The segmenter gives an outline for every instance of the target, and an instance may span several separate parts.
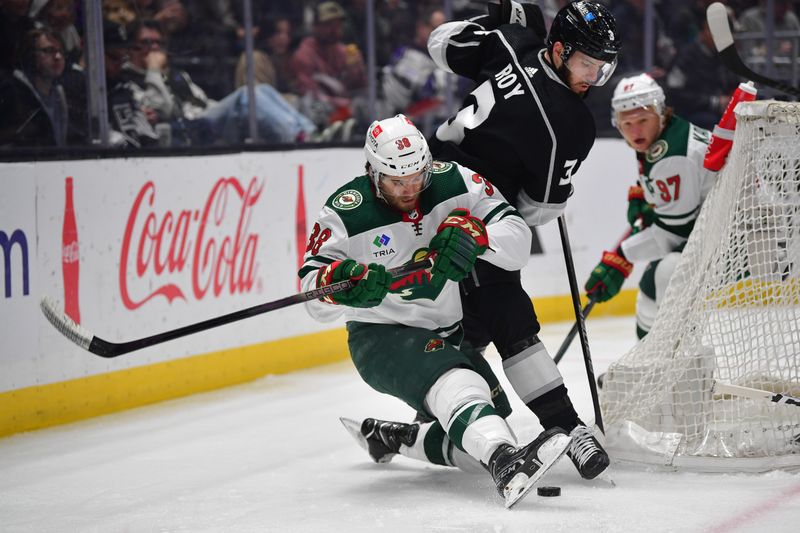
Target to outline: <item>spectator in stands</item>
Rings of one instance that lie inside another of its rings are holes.
[[[161,29],[161,25],[155,20],[142,20],[133,25],[131,31],[132,39],[129,62],[125,67],[130,78],[144,90],[146,105],[154,109],[158,115],[158,122],[172,123],[174,121],[184,119],[194,119],[210,105],[214,103],[186,72],[170,68],[165,36]]]
[[[296,80],[298,93],[305,98],[301,102],[301,109],[319,126],[323,127],[334,122],[350,118],[354,112],[354,98],[361,96],[367,84],[366,69],[361,51],[355,44],[343,44],[342,39],[342,24],[344,17],[344,10],[337,2],[328,1],[317,4],[314,13],[313,34],[302,41],[292,57],[291,64]]]
[[[125,26],[133,23],[137,18],[136,12],[128,2],[128,0],[102,0],[102,6],[103,18],[107,21],[112,22],[116,24]]]
[[[108,112],[111,130],[111,144],[115,146],[137,148],[158,145],[158,136],[153,127],[159,118],[155,110],[145,105],[144,90],[130,79],[126,74],[124,64],[129,61],[131,50],[131,43],[126,27],[107,21],[104,30],[105,65],[107,84]]]
[[[292,79],[290,63],[291,57],[291,43],[292,37],[290,20],[286,17],[266,18],[259,26],[259,41],[253,51],[253,66],[255,83],[266,83],[272,86],[291,101],[292,85]],[[237,88],[246,84],[246,60],[244,52],[240,57],[235,72],[235,84]]]
[[[133,30],[129,64],[126,68],[128,77],[141,91],[143,104],[155,112],[157,129],[168,129],[171,133],[171,143],[179,145],[198,144],[241,144],[249,137],[247,117],[248,110],[246,88],[242,87],[219,101],[211,100],[184,70],[169,68],[169,59],[165,46],[165,38],[157,22],[144,20],[135,25]],[[301,115],[270,85],[261,84],[256,86],[256,113],[260,140],[272,143],[288,143],[301,140],[314,129],[309,120]]]
[[[12,72],[20,66],[18,49],[23,36],[29,30],[33,28],[33,21],[28,16],[31,0],[0,0],[0,76],[10,76]]]
[[[81,53],[81,37],[75,25],[76,12],[74,0],[44,0],[44,4],[36,17],[40,21],[51,28],[56,31],[64,44],[65,50],[65,58],[68,65],[79,60]]]
[[[374,3],[374,20],[375,46],[376,64],[385,65],[390,61],[393,52],[397,47],[409,44],[414,33],[415,16],[419,5],[427,3],[421,0],[410,2],[403,0],[384,0]],[[367,47],[366,39],[367,31],[366,4],[368,0],[341,0],[346,16],[343,25],[343,42],[356,44],[361,51],[366,53]]]
[[[697,24],[696,12],[701,9],[704,11],[710,3],[717,0],[671,0],[669,9],[664,11],[665,16],[664,25],[665,29],[672,40],[676,50],[680,50],[687,45],[693,42],[695,38],[701,29]]]
[[[616,71],[619,76],[635,71],[645,70],[644,43],[644,18],[645,0],[623,0],[610,9],[617,23],[620,38],[625,45],[619,55],[618,65]],[[649,73],[653,78],[658,79],[663,77],[665,70],[671,62],[675,54],[675,50],[672,39],[665,33],[662,16],[657,12],[654,18],[654,26],[656,42],[653,67]]]
[[[697,26],[702,29],[693,42],[679,52],[666,77],[667,96],[672,103],[676,112],[692,123],[706,129],[712,129],[719,120],[729,100],[731,94],[741,80],[722,65],[717,56],[704,11],[699,9],[696,13]]]
[[[68,123],[67,140],[68,145],[80,145],[88,143],[90,139],[89,130],[89,115],[86,77],[83,57],[81,56],[77,62],[68,62],[60,80],[61,85],[65,92],[67,98],[69,119]]]
[[[774,31],[783,31],[800,32],[800,20],[791,0],[774,0]],[[766,29],[765,0],[760,0],[758,4],[744,11],[738,19],[741,31],[746,32],[764,33]],[[790,58],[794,52],[793,60],[797,60],[800,50],[796,49],[793,52],[793,44],[791,39],[776,39],[773,52],[776,58]],[[767,54],[766,43],[762,40],[749,41],[748,54],[751,58],[762,58]],[[779,76],[786,78],[791,76],[791,66],[787,68],[780,68]]]
[[[134,11],[137,15],[137,19],[142,20],[151,19],[159,22],[166,33],[170,34],[183,29],[187,26],[188,14],[186,9],[181,0],[129,0]]]
[[[23,37],[20,48],[21,68],[14,70],[12,78],[4,80],[0,89],[0,146],[66,146],[68,119],[66,95],[58,82],[65,68],[64,47],[58,36],[52,29],[39,28],[28,31]]]
[[[390,62],[383,70],[382,86],[384,102],[387,107],[381,114],[388,117],[402,112],[419,124],[425,124],[425,117],[435,117],[444,99],[445,73],[437,67],[428,53],[427,44],[428,38],[432,30],[447,20],[442,9],[430,9],[419,17],[416,23],[413,42],[407,46],[402,46],[396,50]]]

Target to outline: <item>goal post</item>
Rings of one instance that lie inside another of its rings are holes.
[[[601,397],[608,451],[616,460],[698,471],[764,471],[774,469],[800,469],[800,408],[760,398],[714,393],[715,381],[792,396],[800,395],[800,104],[765,100],[739,104],[736,109],[737,123],[732,150],[705,203],[672,277],[650,333],[608,368]]]

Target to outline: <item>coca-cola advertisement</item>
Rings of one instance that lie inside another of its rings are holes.
[[[224,177],[214,182],[203,201],[196,205],[177,205],[162,193],[154,181],[147,181],[140,188],[131,205],[123,235],[119,263],[119,290],[123,305],[130,310],[138,309],[154,298],[164,298],[166,302],[194,300],[199,301],[224,295],[248,294],[256,288],[259,265],[257,258],[259,243],[258,227],[253,227],[253,212],[266,203],[262,196],[265,180],[254,177],[244,181],[234,177]]]

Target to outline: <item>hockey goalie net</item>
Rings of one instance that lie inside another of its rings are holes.
[[[615,459],[703,471],[760,471],[778,468],[800,468],[800,407],[712,393],[713,380],[800,397],[800,104],[771,101],[760,101],[737,106],[737,124],[732,151],[704,205],[671,280],[651,332],[629,352],[612,365],[606,375],[601,396],[609,452]]]

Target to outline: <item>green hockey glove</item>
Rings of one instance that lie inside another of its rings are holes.
[[[478,256],[485,252],[489,244],[487,231],[482,221],[471,215],[469,209],[459,208],[452,211],[437,229],[437,233],[430,242],[429,249],[436,254],[431,272],[431,284],[441,287],[447,280],[460,281],[465,278],[474,266]]]
[[[350,259],[337,261],[320,270],[317,279],[317,286],[319,287],[350,279],[357,284],[351,289],[326,296],[320,300],[334,304],[340,304],[352,307],[364,308],[373,307],[379,305],[388,292],[393,279],[383,265],[372,263],[367,266]]]
[[[585,290],[589,298],[597,302],[605,302],[618,294],[625,279],[629,276],[634,266],[621,255],[615,252],[605,251],[601,261],[591,273],[588,280],[585,285]]]
[[[642,228],[647,227],[652,224],[655,218],[655,214],[653,206],[646,201],[642,187],[637,185],[629,187],[628,200],[627,218],[630,225],[634,227],[637,220],[640,218],[642,219]]]

